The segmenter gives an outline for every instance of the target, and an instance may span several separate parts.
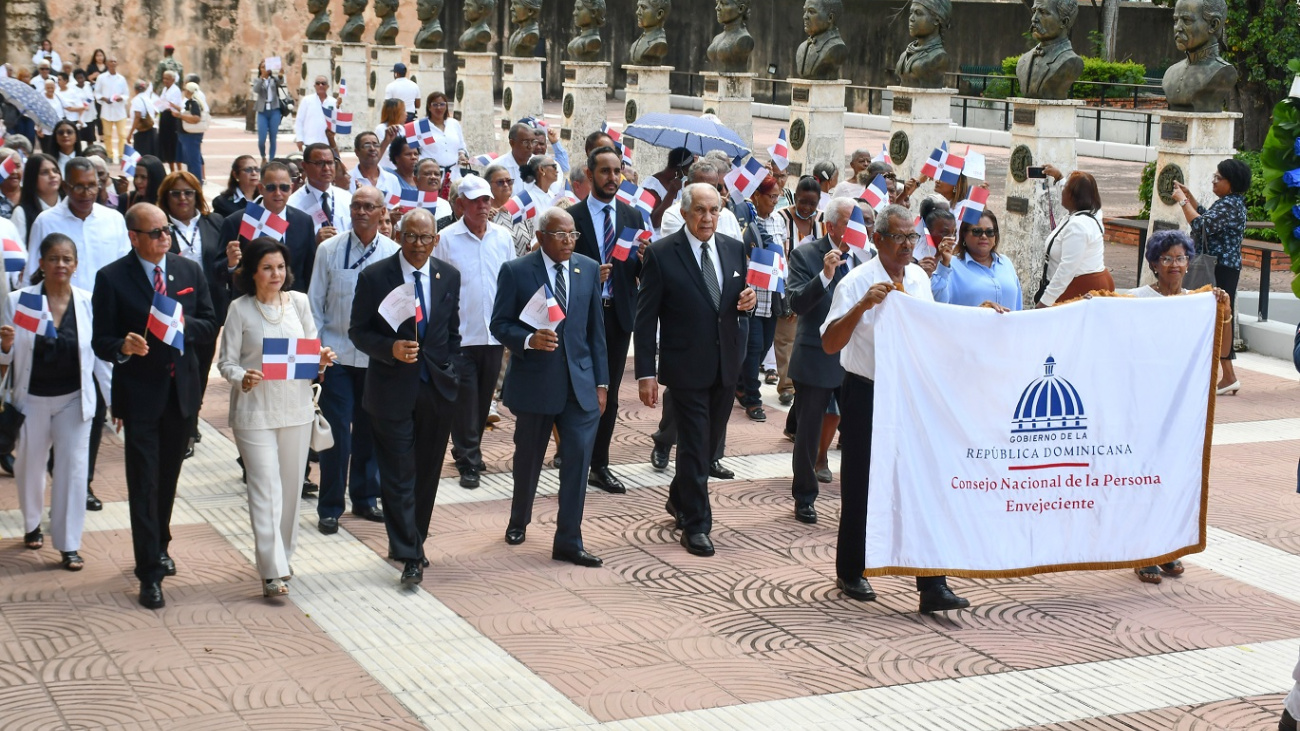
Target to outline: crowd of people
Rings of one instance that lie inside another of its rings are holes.
[[[827,455],[838,433],[842,451],[836,570],[839,591],[858,601],[876,598],[862,572],[875,380],[874,308],[890,295],[1007,311],[1055,305],[1115,287],[1105,265],[1100,191],[1091,174],[1047,167],[1043,198],[1057,224],[1046,241],[1039,281],[1024,283],[998,246],[1001,232],[995,211],[957,218],[974,181],[899,180],[891,164],[861,149],[848,158],[852,179],[840,181],[840,161],[820,161],[792,184],[777,160],[745,197],[724,182],[735,162],[722,153],[673,149],[664,170],[644,178],[655,205],[643,212],[618,197],[631,172],[616,138],[594,131],[571,158],[555,129],[529,117],[509,127],[507,154],[475,162],[442,92],[421,96],[399,63],[379,127],[352,136],[357,163],[349,169],[328,118],[335,99],[324,76],[293,107],[298,158],[276,158],[284,79],[261,66],[250,90],[258,118],[258,153],[236,157],[224,191],[208,203],[200,147],[208,102],[169,52],[152,83],[142,78],[129,99],[113,55],[96,51],[81,76],[91,89],[52,130],[9,131],[0,158],[22,163],[0,186],[0,235],[28,248],[24,270],[1,280],[0,364],[9,366],[15,404],[26,415],[11,464],[18,485],[28,548],[41,549],[44,473],[53,447],[51,530],[65,568],[78,571],[85,511],[100,506],[91,489],[100,434],[108,414],[122,426],[139,602],[149,608],[163,607],[162,580],[179,570],[168,554],[170,513],[182,464],[201,441],[197,416],[212,367],[230,386],[230,420],[247,488],[262,593],[288,594],[301,496],[316,496],[317,530],[335,535],[344,512],[385,524],[402,585],[422,582],[431,516],[448,447],[462,488],[477,489],[486,467],[481,446],[502,402],[514,420],[513,501],[504,541],[525,543],[540,472],[553,438],[561,488],[552,557],[584,566],[603,565],[583,544],[581,526],[587,486],[615,495],[627,491],[611,461],[621,387],[633,341],[636,398],[663,413],[649,446],[651,466],[665,471],[676,445],[676,468],[665,507],[690,554],[714,556],[708,480],[735,477],[721,461],[734,401],[749,421],[766,421],[761,384],[773,385],[788,411],[783,432],[793,441],[792,518],[816,525],[819,485],[834,482]],[[1234,299],[1250,168],[1225,159],[1212,182],[1217,200],[1206,209],[1181,185],[1176,193],[1193,233],[1162,232],[1149,240],[1146,254],[1156,282],[1128,293],[1141,297],[1181,295],[1192,256],[1216,255],[1221,298]],[[319,341],[309,379],[270,378],[264,360],[269,340]],[[772,250],[788,262],[783,292],[748,285],[746,274],[755,249]],[[917,578],[922,613],[970,606],[940,576]],[[437,131],[431,144],[410,143],[400,127],[422,112]],[[43,50],[33,82],[65,74],[69,62]],[[126,143],[141,154],[131,181],[111,175]],[[540,291],[560,314],[540,324],[526,314]],[[1176,562],[1137,570],[1143,582],[1182,573]],[[1227,336],[1220,394],[1237,392]],[[849,228],[860,219],[870,232],[868,244],[850,245]],[[884,177],[889,199],[872,205],[867,186]],[[307,480],[313,453],[319,459],[319,488]],[[532,202],[533,215],[518,215],[521,196]],[[632,250],[615,255],[630,232]]]

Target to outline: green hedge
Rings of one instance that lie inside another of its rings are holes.
[[[1259,221],[1271,220],[1265,197],[1267,183],[1259,151],[1242,151],[1235,154],[1235,158],[1248,164],[1251,169],[1251,187],[1243,197],[1247,207],[1248,220]],[[1151,162],[1144,167],[1138,191],[1138,198],[1144,207],[1137,217],[1145,219],[1149,217],[1155,174],[1155,162]],[[1276,229],[1246,229],[1244,238],[1279,243],[1281,239]]]
[[[1131,62],[1110,62],[1090,57],[1082,57],[1084,61],[1084,69],[1078,81],[1138,84],[1144,84],[1146,70],[1144,65]],[[1072,91],[1072,97],[1077,99],[1094,98],[1100,96],[1105,88],[1107,97],[1120,97],[1131,96],[1132,91],[1121,88],[1108,88],[1093,84],[1076,83]],[[1005,98],[1011,94],[1011,82],[990,79],[983,96],[989,98]],[[1002,73],[1007,76],[1014,77],[1019,56],[1005,58],[1002,64]]]

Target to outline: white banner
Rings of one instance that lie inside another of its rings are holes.
[[[866,544],[867,575],[903,574],[993,577],[1151,565],[1204,549],[1210,435],[1208,406],[1213,393],[1216,302],[1212,293],[1162,298],[1096,298],[1059,307],[1000,315],[987,308],[956,307],[892,295],[884,303],[875,328],[877,364]]]

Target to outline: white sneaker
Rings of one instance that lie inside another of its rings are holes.
[[[501,418],[497,409],[497,403],[494,399],[490,404],[489,413],[487,419],[487,424],[495,424],[499,422]]]

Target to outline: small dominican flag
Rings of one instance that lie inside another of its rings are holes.
[[[13,318],[14,324],[18,327],[40,335],[56,339],[57,333],[52,314],[47,307],[46,296],[35,292],[20,292]]]
[[[500,156],[498,153],[490,153],[478,156],[473,159],[474,164],[481,167],[485,167],[489,165]]]
[[[510,199],[503,209],[511,215],[512,223],[516,223],[523,221],[530,220],[536,216],[538,212],[536,203],[526,191],[522,191]]]
[[[328,127],[337,135],[348,135],[352,134],[353,112],[345,112],[335,107],[331,107],[326,110],[326,119]]]
[[[964,158],[960,156],[952,154],[947,154],[944,159],[941,171],[938,180],[955,186],[958,184],[965,162]]]
[[[649,227],[650,215],[656,203],[652,193],[642,188],[629,180],[624,179],[616,195],[617,200],[640,210],[644,219]]]
[[[313,380],[318,376],[321,359],[321,341],[317,339],[283,338],[267,338],[263,340],[262,371],[264,380]]]
[[[872,158],[871,162],[883,162],[892,166],[893,162],[886,145],[883,142],[881,152]]]
[[[980,220],[983,216],[989,193],[989,189],[982,187],[972,187],[967,198],[961,205],[962,210],[959,216],[960,221],[972,225],[978,225]]]
[[[913,251],[913,258],[920,260],[937,255],[937,246],[922,217],[918,215],[914,222],[914,230],[920,237]]]
[[[347,95],[347,87],[345,79],[340,79],[338,85],[338,96],[340,100]]]
[[[436,143],[436,137],[433,131],[433,126],[431,122],[428,118],[422,118],[415,121],[405,124],[403,128],[407,143],[412,146],[416,147],[420,147],[432,145]]]
[[[18,241],[6,238],[2,240],[4,267],[4,272],[20,272],[24,270],[27,262],[27,253],[23,247]]]
[[[137,166],[142,156],[131,145],[125,145],[123,149],[122,158],[122,170],[124,175],[134,176]]]
[[[155,292],[147,324],[147,331],[163,342],[184,354],[184,331],[183,308],[180,303],[160,293]]]
[[[869,240],[869,236],[865,220],[860,208],[854,205],[842,239],[850,247],[865,251]]]
[[[649,239],[651,232],[644,229],[637,229],[630,227],[625,227],[620,234],[611,253],[611,258],[620,261],[625,261],[630,257],[636,256],[640,241]]]
[[[883,175],[877,175],[875,179],[867,186],[860,197],[865,200],[878,212],[889,202],[888,185],[887,181]]]
[[[762,183],[768,174],[757,159],[751,157],[743,166],[737,165],[724,177],[724,181],[731,190],[731,197],[738,203],[742,203],[752,195]]]
[[[560,306],[549,284],[544,284],[548,318],[551,323],[558,323],[565,319],[565,314],[563,310]]]
[[[399,206],[403,212],[419,207],[433,211],[439,199],[438,191],[402,190],[399,196],[390,198],[390,203],[394,206]]]
[[[933,180],[938,178],[944,167],[944,162],[948,155],[947,151],[946,142],[932,152],[926,162],[921,169],[920,174]]]
[[[12,175],[18,170],[20,163],[17,155],[11,155],[0,164],[0,182],[2,182]]]
[[[614,142],[616,146],[622,146],[622,133],[619,131],[613,128],[606,122],[602,122],[601,129],[600,131],[607,136]]]
[[[769,147],[768,151],[776,165],[781,170],[785,170],[788,166],[789,149],[786,130],[783,127],[779,132],[776,142],[773,146]]]
[[[239,231],[239,236],[250,241],[260,236],[265,235],[283,242],[288,224],[286,219],[265,209],[259,204],[249,201],[245,207]]]
[[[751,251],[746,281],[750,285],[757,288],[780,293],[784,291],[784,284],[782,255],[774,250],[763,247],[753,247]]]
[[[623,145],[621,150],[622,160],[623,166],[634,167],[633,156],[633,152],[631,147],[627,145]]]

